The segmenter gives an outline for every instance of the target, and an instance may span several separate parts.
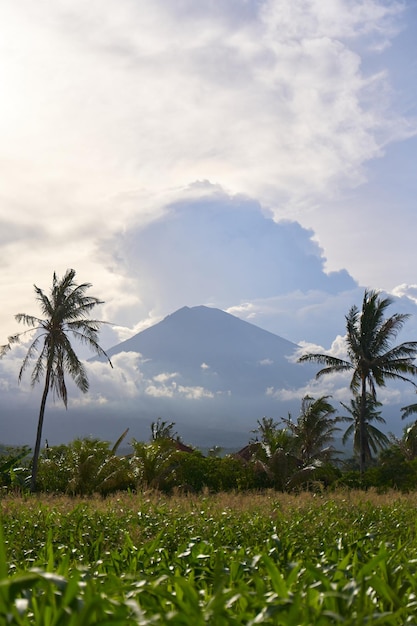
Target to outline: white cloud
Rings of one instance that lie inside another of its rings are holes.
[[[214,398],[214,393],[200,386],[188,386],[178,385],[178,392],[186,398],[189,399],[197,400],[205,398]]]
[[[152,311],[152,303],[137,292],[135,282],[98,243],[137,224],[143,225],[166,213],[172,202],[208,193],[194,181],[210,181],[231,193],[251,196],[279,216],[303,219],[305,224],[317,223],[316,206],[330,218],[333,200],[341,190],[365,180],[364,163],[382,154],[386,142],[412,135],[416,126],[392,110],[387,74],[381,69],[366,72],[361,57],[369,47],[382,47],[394,36],[403,8],[401,4],[372,0],[297,0],[225,3],[216,7],[210,2],[178,2],[113,0],[97,3],[38,2],[5,0],[0,9],[0,35],[2,46],[0,73],[4,94],[0,106],[1,158],[2,168],[0,221],[7,235],[0,253],[2,264],[1,289],[11,303],[0,312],[2,328],[12,328],[11,312],[29,308],[32,284],[49,285],[53,269],[62,274],[67,267],[82,268],[82,274],[106,300],[105,318],[137,330],[137,310]]]
[[[178,372],[173,372],[175,373],[162,373],[157,375],[153,377],[153,380],[158,383],[164,383],[170,380],[179,376]]]
[[[329,322],[325,326],[326,333],[343,329],[343,316],[334,315],[335,310],[340,311],[340,306],[350,306],[356,284],[346,271],[326,274],[324,267],[325,260],[319,247],[312,239],[313,233],[294,222],[275,223],[270,217],[263,215],[258,204],[246,198],[230,196],[216,188],[210,196],[190,202],[176,203],[167,216],[142,228],[132,229],[108,244],[110,249],[116,248],[113,259],[124,273],[136,279],[138,292],[145,302],[152,302],[154,310],[169,312],[185,305],[212,304],[280,334],[294,341],[300,338],[301,327],[306,334],[310,325],[316,327],[321,324],[323,315],[329,316]],[[277,326],[280,320],[287,328],[299,325],[298,335]],[[153,254],[157,247],[158,255]]]
[[[126,400],[138,397],[143,389],[146,383],[140,368],[141,360],[141,354],[130,352],[122,352],[112,357],[113,368],[110,367],[108,363],[98,362],[94,362],[88,363],[88,373],[90,384],[90,389],[89,394],[77,399],[77,402],[84,402],[88,403],[95,402],[100,406],[105,401],[115,401]]]
[[[406,297],[413,301],[417,305],[417,284],[413,284],[409,285],[404,283],[397,286],[392,289],[392,295],[399,298]]]
[[[332,342],[330,349],[326,349],[319,345],[302,341],[299,342],[299,348],[288,358],[295,363],[302,355],[310,353],[311,354],[326,354],[344,360],[348,360],[346,338],[347,337],[338,335]]]
[[[199,386],[190,386],[178,385],[174,382],[170,385],[162,384],[154,385],[156,384],[151,384],[146,387],[145,392],[147,395],[158,398],[168,398],[181,397],[190,400],[198,400],[206,398],[214,398],[214,393]]]
[[[349,387],[350,381],[350,377],[348,373],[342,374],[333,374],[310,380],[306,386],[294,389],[280,389],[273,387],[266,388],[266,395],[274,398],[282,402],[288,402],[299,399],[307,395],[317,398],[323,396],[330,396],[335,400],[346,401],[353,395]]]
[[[171,386],[165,385],[158,385],[150,384],[145,389],[145,393],[150,396],[158,398],[173,398],[175,393],[176,387],[173,383]]]
[[[287,38],[296,40],[326,37],[330,32],[336,39],[356,38],[373,32],[382,39],[386,35],[392,35],[394,25],[388,18],[398,15],[403,9],[403,4],[395,1],[388,5],[374,0],[351,0],[348,4],[342,0],[306,0],[290,3],[283,2],[279,3],[271,0],[264,4],[263,15],[272,35],[285,31]]]

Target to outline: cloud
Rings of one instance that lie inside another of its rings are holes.
[[[153,1],[105,0],[105,4],[74,2],[38,2],[5,0],[0,10],[0,34],[4,49],[0,65],[4,96],[0,105],[1,158],[2,168],[0,220],[7,235],[2,251],[2,292],[13,294],[13,306],[26,311],[32,284],[48,285],[54,268],[61,275],[67,267],[82,268],[82,273],[106,299],[105,314],[114,322],[120,306],[150,313],[150,306],[102,243],[114,236],[165,215],[175,204],[205,191],[192,185],[205,180],[231,194],[244,194],[272,212],[276,219],[301,220],[304,226],[318,223],[317,206],[324,222],[334,219],[334,201],[341,192],[366,180],[365,162],[382,155],[387,143],[412,135],[416,127],[392,106],[387,74],[374,61],[375,71],[366,70],[361,58],[391,41],[403,19],[403,4],[371,0],[320,2],[316,0],[263,0],[259,2],[202,3]],[[0,312],[3,329],[11,326],[9,308]],[[133,312],[127,323],[133,327],[139,321]]]
[[[164,383],[170,380],[179,376],[180,375],[176,372],[172,373],[162,373],[153,377],[153,380],[158,383]]]
[[[417,284],[413,284],[409,285],[404,283],[395,287],[392,291],[392,295],[397,296],[395,297],[401,298],[405,297],[409,299],[417,305]]]
[[[90,403],[93,401],[100,405],[106,401],[117,402],[137,398],[143,390],[147,383],[141,370],[142,358],[140,354],[132,352],[122,352],[112,357],[113,368],[109,367],[108,363],[96,361],[89,362],[87,368],[90,384],[90,390],[88,394],[78,398],[76,392],[77,403],[83,402]]]
[[[183,398],[187,400],[196,400],[214,397],[214,393],[198,385],[193,386],[180,384],[177,380],[181,375],[177,372],[164,372],[151,376],[145,373],[146,368],[142,367],[146,362],[140,354],[132,352],[120,352],[112,358],[113,368],[109,367],[107,363],[97,362],[88,362],[88,372],[90,384],[90,392],[86,395],[81,395],[75,388],[71,389],[72,393],[70,403],[71,407],[90,406],[96,405],[98,407],[110,403],[128,403],[132,400],[143,398],[147,396],[155,398]]]
[[[200,386],[189,386],[179,385],[173,381],[170,385],[163,384],[154,385],[156,384],[151,384],[146,387],[145,392],[148,395],[157,398],[176,398],[174,397],[184,398],[188,400],[198,400],[208,398],[214,398],[214,393]]]
[[[284,221],[277,223],[263,213],[258,203],[242,197],[231,197],[221,190],[209,187],[206,191],[212,193],[206,197],[173,205],[166,216],[145,226],[128,230],[108,243],[109,250],[115,250],[113,262],[118,264],[119,270],[136,281],[136,288],[144,303],[150,303],[154,311],[169,312],[184,305],[213,304],[256,323],[262,310],[264,320],[270,310],[271,318],[280,309],[283,317],[293,321],[301,309],[306,313],[309,308],[311,317],[316,317],[314,306],[319,310],[323,305],[331,316],[329,301],[338,294],[355,290],[358,286],[345,270],[331,273],[325,273],[323,252],[313,239],[313,232],[294,222]]]
[[[346,337],[338,335],[332,342],[330,349],[326,349],[319,345],[302,341],[299,342],[299,348],[287,359],[293,362],[297,362],[300,357],[305,354],[326,354],[344,360],[348,360]]]
[[[278,401],[285,403],[300,399],[307,395],[316,398],[324,396],[331,396],[334,401],[341,401],[346,402],[352,397],[352,393],[349,387],[351,377],[348,372],[328,375],[319,379],[312,378],[305,386],[297,388],[289,389],[269,387],[265,390],[265,395],[274,398]]]

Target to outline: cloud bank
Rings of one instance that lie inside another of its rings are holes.
[[[0,220],[2,226],[1,289],[14,308],[3,307],[0,320],[8,333],[11,312],[28,309],[31,284],[48,284],[53,270],[63,273],[67,267],[81,268],[108,301],[134,307],[145,299],[101,245],[115,235],[134,230],[167,214],[178,203],[205,196],[207,190],[198,181],[220,186],[228,195],[242,194],[272,213],[275,219],[285,218],[320,232],[316,237],[332,249],[331,267],[346,267],[346,255],[340,259],[332,242],[340,222],[353,237],[352,225],[344,221],[351,208],[338,204],[342,194],[367,180],[366,162],[382,156],[387,145],[414,134],[413,118],[404,116],[393,100],[389,76],[384,68],[384,53],[405,24],[404,4],[377,0],[264,0],[260,2],[236,0],[220,6],[210,2],[174,1],[108,0],[88,3],[42,0],[38,2],[5,0],[0,9],[1,60],[0,72],[4,93],[0,106],[1,158],[2,166]],[[154,303],[146,303],[149,312]]]

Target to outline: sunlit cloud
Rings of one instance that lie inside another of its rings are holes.
[[[252,198],[277,219],[286,218],[316,223],[313,214],[319,206],[321,215],[333,216],[332,201],[345,189],[355,187],[366,179],[365,163],[382,155],[387,144],[414,134],[417,127],[392,107],[388,72],[365,70],[361,55],[378,55],[402,28],[404,4],[374,0],[336,1],[266,0],[256,3],[231,2],[215,8],[211,2],[161,2],[106,0],[106,10],[97,4],[53,2],[5,1],[2,6],[0,34],[7,53],[2,56],[0,71],[4,94],[0,108],[2,177],[0,219],[3,234],[1,288],[11,303],[0,312],[2,328],[11,328],[10,311],[27,309],[32,284],[48,285],[53,269],[61,273],[73,266],[105,297],[104,317],[116,325],[120,340],[127,337],[125,327],[136,333],[162,315],[158,302],[141,293],[129,272],[124,272],[105,244],[112,236],[168,215],[174,203],[216,196],[216,190]]]
[[[174,381],[171,385],[161,384],[157,385],[151,384],[146,387],[145,392],[147,395],[158,398],[168,398],[181,397],[190,400],[199,400],[205,398],[214,398],[214,393],[200,386],[190,386],[178,385]]]

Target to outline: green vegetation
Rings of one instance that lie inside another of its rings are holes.
[[[305,625],[312,624],[376,624],[393,625],[414,624],[417,607],[417,578],[416,497],[389,494],[384,496],[345,491],[326,497],[307,493],[295,496],[273,492],[169,497],[153,492],[119,495],[105,499],[25,498],[8,497],[0,501],[0,508],[4,539],[0,544],[0,623],[23,626],[115,624],[126,625],[170,624],[251,624]]]
[[[333,444],[333,433],[344,419],[333,415],[333,408],[325,398],[313,399],[308,397],[303,400],[301,413],[294,422],[290,417],[276,422],[270,418],[260,420],[248,445],[236,453],[223,456],[211,454],[204,456],[199,450],[183,444],[179,438],[157,437],[152,436],[148,442],[130,440],[131,453],[119,454],[118,449],[129,431],[124,432],[114,445],[96,438],[76,439],[68,444],[46,447],[41,451],[38,464],[37,489],[41,493],[87,496],[97,494],[104,496],[123,491],[139,492],[150,488],[167,494],[178,492],[190,494],[272,489],[283,492],[334,490],[341,486],[366,489],[374,487],[381,493],[393,488],[406,493],[417,489],[417,422],[405,428],[402,437],[384,437],[382,447],[380,438],[376,439],[374,431],[370,431],[370,448],[373,452],[379,442],[379,456],[372,457],[366,472],[360,472],[356,457],[341,459]],[[4,493],[25,493],[30,483],[31,471],[30,448],[9,448],[0,453],[0,487]]]

